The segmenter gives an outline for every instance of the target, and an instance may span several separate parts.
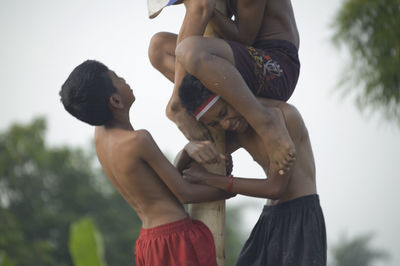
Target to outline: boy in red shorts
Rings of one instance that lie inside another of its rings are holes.
[[[181,175],[178,171],[164,156],[148,131],[144,130],[135,130],[129,120],[129,110],[135,98],[129,86],[123,78],[119,77],[102,63],[91,60],[87,60],[75,68],[64,83],[60,92],[61,100],[66,110],[73,116],[82,121],[95,126],[95,144],[98,158],[108,178],[124,198],[137,213],[142,222],[142,229],[136,244],[135,256],[137,265],[159,266],[164,265],[184,266],[217,265],[213,238],[208,228],[200,221],[191,220],[186,213],[182,203],[209,201],[227,198],[229,194],[221,190],[201,185],[193,185],[183,180]]]

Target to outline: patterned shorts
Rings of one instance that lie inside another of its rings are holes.
[[[290,98],[296,86],[300,69],[300,63],[298,57],[297,48],[291,43],[286,40],[265,40],[256,42],[253,46],[248,46],[232,41],[227,41],[233,52],[235,60],[235,66],[241,74],[249,88],[256,96],[270,98],[278,100],[286,101]]]

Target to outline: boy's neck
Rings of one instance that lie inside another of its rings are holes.
[[[114,119],[113,119],[104,126],[107,128],[118,128],[128,130],[134,130],[129,118],[129,114],[125,114],[123,115],[114,115]]]

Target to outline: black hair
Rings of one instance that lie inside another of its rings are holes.
[[[109,107],[109,100],[112,94],[116,92],[116,89],[113,85],[110,77],[108,73],[109,68],[100,62],[93,60],[87,60],[75,68],[64,83],[59,94],[61,97],[61,101],[65,108],[70,114],[78,119],[91,125],[104,125],[114,117]]]
[[[197,78],[189,73],[185,75],[179,88],[179,95],[181,103],[186,110],[192,115],[210,96],[214,94],[201,83]]]

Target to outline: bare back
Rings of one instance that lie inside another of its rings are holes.
[[[238,41],[247,44],[251,44],[260,40],[273,39],[278,39],[290,41],[299,49],[299,35],[291,2],[291,0],[228,0],[228,6],[232,6],[232,11],[235,16],[235,25],[238,30],[236,34],[230,35],[222,35],[226,39]],[[228,31],[227,27],[224,31]],[[250,39],[252,43],[248,43]]]
[[[142,221],[143,227],[148,228],[175,221],[187,217],[182,204],[178,200],[149,165],[140,158],[140,149],[138,149],[138,140],[142,131],[131,131],[117,128],[107,129],[103,127],[96,127],[95,134],[96,151],[100,162],[108,178],[124,198],[137,213]]]
[[[291,2],[290,0],[267,0],[264,14],[264,18],[258,35],[256,39],[258,40],[273,39],[281,39],[286,40],[292,42],[299,49],[299,35]]]
[[[296,147],[296,161],[288,174],[289,181],[286,190],[278,200],[271,201],[270,199],[269,204],[275,204],[299,197],[316,193],[315,164],[309,136],[303,120],[300,114],[295,107],[283,102],[267,99],[259,98],[259,101],[265,106],[269,107],[274,106],[282,111],[288,131]],[[250,126],[246,132],[233,136],[232,140],[237,146],[246,149],[253,158],[264,170],[268,176],[270,165],[269,159],[264,156],[265,152],[263,152],[264,146],[261,139]]]

